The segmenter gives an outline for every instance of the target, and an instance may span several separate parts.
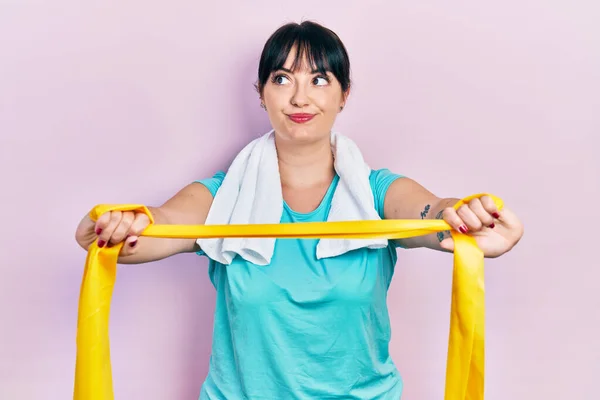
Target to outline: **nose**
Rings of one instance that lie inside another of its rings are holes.
[[[301,108],[309,104],[309,98],[304,87],[304,85],[297,85],[295,90],[290,100],[291,104],[297,107]]]

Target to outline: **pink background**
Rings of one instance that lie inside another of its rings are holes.
[[[518,248],[500,259],[487,261],[487,399],[595,399],[600,363],[600,266],[597,253],[598,233],[600,93],[599,3],[517,0],[499,2],[391,1],[218,2],[168,1],[19,1],[0,3],[0,171],[2,185],[0,247],[0,399],[69,399],[72,393],[77,305],[85,253],[74,243],[74,230],[82,215],[98,202],[140,202],[156,206],[190,181],[226,167],[239,148],[270,127],[253,88],[259,52],[268,35],[282,23],[308,18],[323,22],[341,35],[351,55],[355,88],[336,128],[355,139],[374,168],[384,167],[411,176],[439,195],[459,197],[486,190],[498,195],[521,216],[527,228]],[[207,278],[206,260],[184,254],[158,263],[120,267],[112,308],[111,335],[115,388],[117,399],[196,399],[206,372],[210,348],[214,292]],[[449,318],[451,255],[422,250],[402,251],[389,299],[393,326],[392,354],[407,384],[403,400],[442,399]]]

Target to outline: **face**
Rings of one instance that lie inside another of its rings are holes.
[[[295,47],[290,52],[282,69],[273,72],[263,88],[262,100],[266,107],[270,120],[278,139],[305,142],[319,141],[328,138],[336,117],[345,103],[348,94],[342,92],[340,83],[330,71],[325,75],[312,70],[309,64],[305,59],[293,73],[292,68],[296,52]]]

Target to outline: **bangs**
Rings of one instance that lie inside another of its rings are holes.
[[[259,66],[259,82],[258,87],[260,91],[272,73],[283,68],[291,50],[295,47],[297,49],[291,68],[294,72],[305,66],[316,72],[324,74],[331,72],[340,83],[344,92],[350,87],[350,68],[348,56],[345,47],[334,32],[313,22],[304,22],[300,24],[287,24],[277,30],[269,39],[264,47]]]
[[[322,41],[315,40],[305,37],[297,37],[292,41],[285,43],[281,52],[277,54],[270,67],[272,72],[283,68],[290,52],[296,46],[296,54],[291,69],[294,72],[303,67],[305,60],[308,65],[305,65],[312,71],[325,74],[327,71],[334,73],[331,69],[331,63],[328,58],[328,53],[326,47]]]

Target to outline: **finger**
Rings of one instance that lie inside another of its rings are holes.
[[[127,237],[121,250],[121,255],[130,255],[135,254],[138,248],[137,241],[137,237],[135,236],[131,236]]]
[[[443,219],[454,229],[459,231],[463,233],[467,233],[468,231],[467,225],[463,221],[459,216],[454,208],[450,207],[444,209],[443,214]]]
[[[126,239],[130,229],[135,217],[134,212],[130,211],[122,212],[122,216],[117,226],[114,230],[110,238],[110,243],[115,244],[119,243]]]
[[[480,198],[481,203],[483,207],[493,218],[500,219],[501,217],[500,212],[492,198],[489,196],[485,195]]]
[[[123,246],[127,249],[127,254],[132,254],[132,253],[136,247],[139,236],[149,224],[149,219],[147,215],[142,213],[137,213],[133,222],[129,230],[129,232],[125,242],[125,246]]]
[[[149,224],[150,222],[149,218],[146,214],[142,213],[136,213],[135,218],[129,230],[129,235],[132,236],[139,236],[145,229]]]
[[[96,220],[94,230],[95,228],[95,234],[99,236],[106,228],[110,222],[111,216],[111,212],[105,212]]]
[[[494,219],[490,213],[486,211],[480,199],[476,198],[469,202],[469,208],[481,222],[483,225],[491,228],[495,227],[494,223]]]
[[[122,216],[122,213],[119,211],[111,211],[110,214],[109,220],[107,224],[102,231],[98,236],[98,247],[102,247],[108,243],[114,231],[118,226]]]
[[[462,204],[457,211],[458,216],[460,217],[471,231],[479,231],[483,227],[482,223],[472,210],[471,210],[467,204]]]
[[[451,252],[454,251],[454,240],[450,237],[445,239],[440,242],[440,247]]]

